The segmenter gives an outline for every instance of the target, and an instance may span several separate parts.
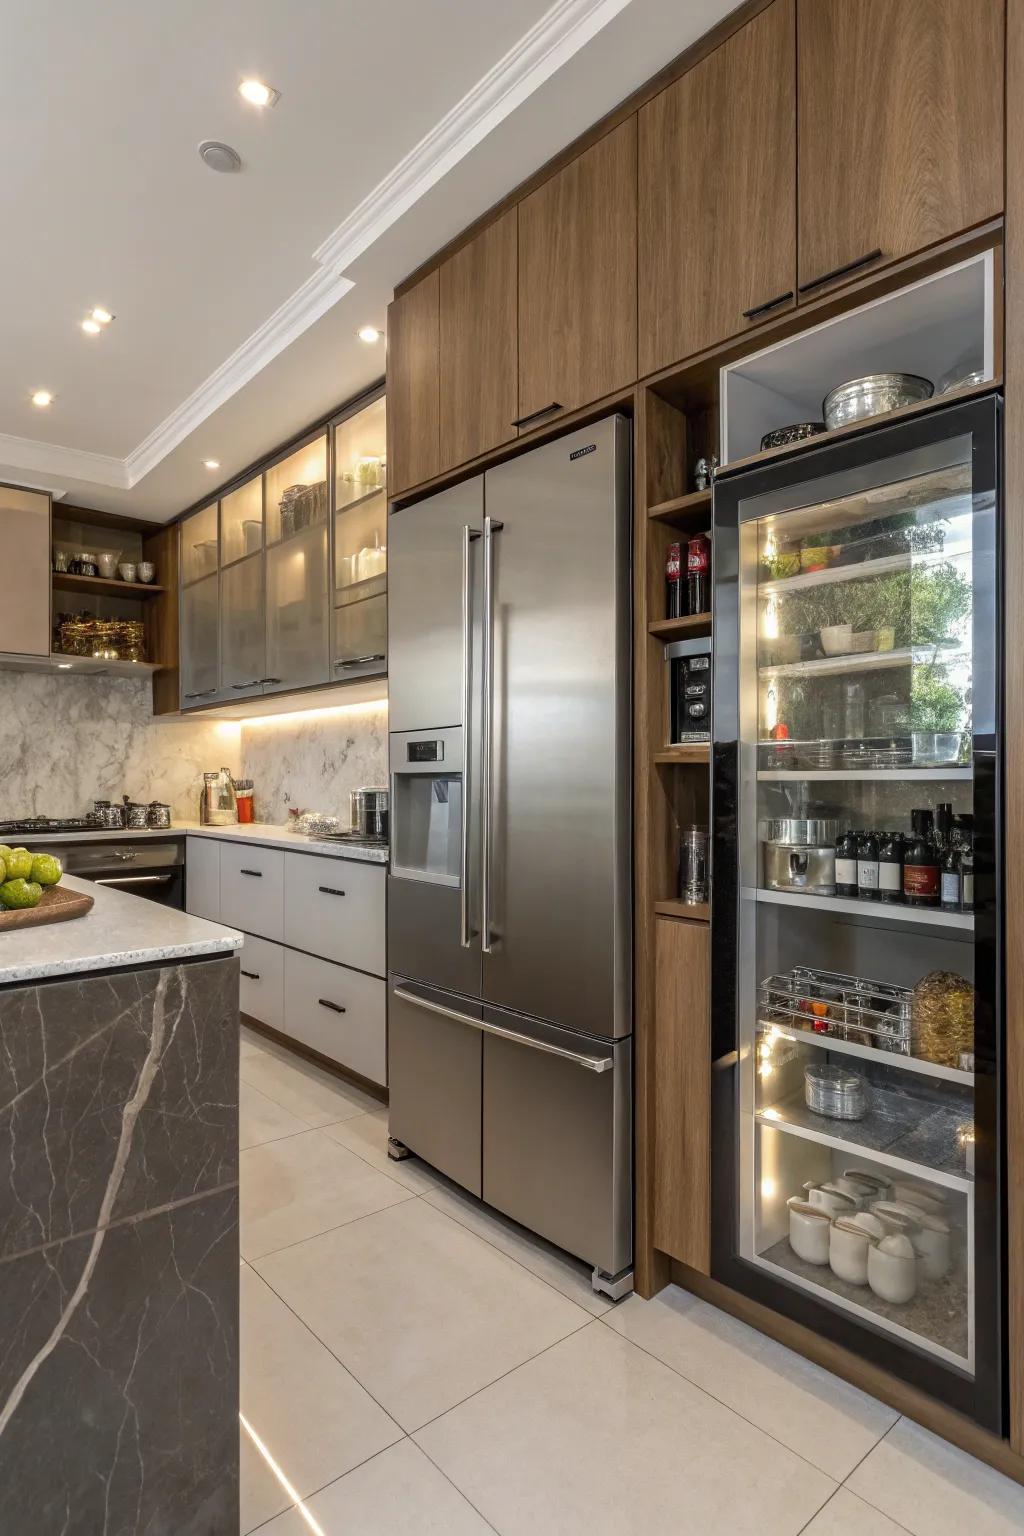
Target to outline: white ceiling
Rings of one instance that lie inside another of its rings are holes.
[[[384,373],[384,353],[355,339],[359,324],[382,324],[394,283],[730,10],[729,0],[438,0],[175,0],[167,6],[128,0],[8,0],[0,65],[0,110],[6,238],[0,244],[0,356],[0,479],[44,485],[86,504],[163,520]],[[200,162],[196,145],[205,138],[224,139],[243,157],[240,175],[215,175]],[[277,107],[259,112],[237,97],[237,83],[251,73],[283,92]],[[108,306],[118,318],[98,337],[85,337],[78,324],[94,303]],[[32,406],[28,395],[43,386],[57,397],[45,412]],[[215,476],[201,466],[205,456],[221,461]]]

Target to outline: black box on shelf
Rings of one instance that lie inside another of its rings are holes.
[[[679,641],[666,646],[666,657],[670,670],[670,738],[672,743],[709,742],[711,733],[711,640],[705,637]]]

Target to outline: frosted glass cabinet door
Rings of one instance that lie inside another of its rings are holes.
[[[269,693],[316,685],[330,680],[328,649],[329,583],[327,527],[323,524],[304,529],[268,549],[266,557],[266,672],[264,691]]]
[[[182,707],[186,709],[211,701],[219,691],[219,649],[218,640],[219,578],[216,573],[183,589],[181,599],[180,664]]]
[[[48,656],[51,648],[50,588],[51,502],[48,494],[0,486],[0,559],[3,569],[15,577],[8,580],[0,616],[0,651],[24,655]]]
[[[265,675],[264,557],[260,552],[225,568],[221,577],[220,612],[221,649],[220,684],[222,690],[244,696],[262,694],[262,681]]]

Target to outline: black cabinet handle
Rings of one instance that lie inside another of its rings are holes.
[[[258,878],[262,878],[262,873],[264,872],[246,868],[240,868],[239,874]]]
[[[554,401],[541,408],[512,421],[511,425],[518,427],[525,426],[563,408],[560,402]]]
[[[342,1014],[346,1012],[346,1008],[331,1001],[322,998],[318,999],[319,1005],[337,1013]]]
[[[241,969],[240,974],[248,979],[255,981],[259,981],[260,977],[259,973],[248,971]]]
[[[263,677],[255,681],[261,684],[278,684],[283,680],[279,677]]]
[[[381,661],[386,659],[384,653],[376,653],[378,654],[366,655],[348,659],[335,659],[334,666],[338,668],[349,668],[357,666]]]
[[[742,316],[748,319],[752,319],[761,315],[793,298],[794,290],[789,290],[776,297],[743,311]]]
[[[196,699],[212,695],[217,691],[215,687],[210,689],[194,692],[187,693],[183,696],[187,699]]]
[[[321,885],[317,888],[321,893],[344,897],[346,893],[344,890]]]
[[[853,272],[879,259],[884,254],[880,248],[837,267],[817,277],[799,285],[798,292],[803,293],[813,290],[837,278]]]
[[[231,684],[232,689],[237,690],[242,690],[260,685],[261,679],[254,679],[247,682],[236,682]]]

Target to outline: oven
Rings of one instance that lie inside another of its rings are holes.
[[[181,910],[184,906],[184,843],[181,837],[127,839],[114,837],[111,841],[79,841],[71,839],[59,843],[46,840],[45,849],[59,857],[66,873]]]

